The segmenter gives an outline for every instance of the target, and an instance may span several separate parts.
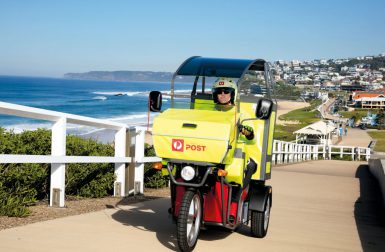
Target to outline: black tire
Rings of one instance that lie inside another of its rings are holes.
[[[261,238],[265,237],[267,233],[269,223],[271,206],[271,198],[272,197],[268,196],[266,202],[265,200],[265,205],[264,209],[266,209],[262,212],[255,211],[251,211],[251,231],[252,235],[256,237]]]
[[[189,190],[184,193],[182,200],[177,222],[177,237],[179,249],[182,251],[192,251],[195,247],[199,234],[202,218],[202,205],[201,198],[198,192],[191,190]]]

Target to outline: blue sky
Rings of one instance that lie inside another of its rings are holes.
[[[163,0],[134,0],[130,1],[100,0],[39,0],[0,0],[0,75],[12,75],[62,77],[66,72],[84,72],[94,70],[129,70],[174,71],[187,58],[194,55],[225,58],[263,58],[270,61],[281,59],[286,60],[301,60],[343,58],[385,53],[385,1],[377,0],[356,1],[348,0],[328,0],[316,1],[292,0],[288,1],[278,0],[265,1],[255,0],[197,0],[189,1]]]

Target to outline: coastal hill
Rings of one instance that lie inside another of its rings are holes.
[[[91,80],[110,81],[152,81],[169,82],[172,78],[173,73],[169,72],[164,72],[142,71],[89,71],[91,72],[79,73],[68,73],[64,74],[64,78],[69,79]]]

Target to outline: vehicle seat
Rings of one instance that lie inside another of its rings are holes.
[[[191,109],[212,109],[214,104],[213,98],[211,93],[198,93],[196,94],[191,96]]]

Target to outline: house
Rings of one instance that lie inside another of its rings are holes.
[[[385,90],[383,89],[379,89],[379,90],[368,92],[353,92],[352,95],[352,100],[356,107],[360,107],[366,109],[385,109]]]

